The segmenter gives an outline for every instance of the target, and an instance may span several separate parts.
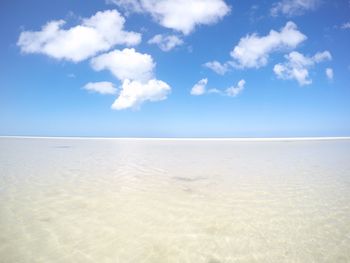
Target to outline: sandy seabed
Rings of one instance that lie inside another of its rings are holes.
[[[29,138],[0,138],[0,262],[8,263],[17,262],[141,262],[158,263],[177,262],[213,263],[236,262],[350,262],[350,140],[275,140],[271,141],[197,140],[70,139]]]

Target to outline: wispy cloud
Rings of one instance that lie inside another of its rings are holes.
[[[347,23],[343,23],[340,27],[342,29],[350,29],[350,22],[345,22]]]
[[[97,93],[104,95],[112,95],[117,93],[117,89],[115,87],[113,83],[109,82],[89,82],[82,88],[90,92]]]
[[[245,86],[245,82],[246,84],[245,80],[241,79],[243,80],[240,80],[236,86],[233,86],[226,89],[225,92],[228,96],[235,97],[241,93],[244,90]]]
[[[309,57],[305,56],[298,52],[294,51],[285,56],[287,61],[283,63],[276,64],[273,70],[277,77],[281,79],[294,79],[298,82],[300,86],[312,84],[312,80],[309,76],[309,69],[316,64],[327,60],[331,60],[332,57],[329,51],[319,52],[314,55],[315,56]]]
[[[237,83],[238,84],[222,90],[215,88],[207,89],[208,80],[207,78],[203,79],[202,79],[195,84],[192,88],[190,93],[193,95],[198,96],[206,94],[217,94],[226,96],[235,97],[241,93],[244,89],[246,83],[244,79],[242,79]]]
[[[325,72],[328,79],[328,80],[332,81],[330,80],[333,80],[334,76],[334,72],[332,68],[326,68]]]
[[[204,66],[212,70],[218,74],[220,75],[224,75],[229,69],[230,67],[229,63],[223,63],[223,64],[217,61],[212,61],[204,64]]]
[[[183,44],[184,43],[182,39],[179,37],[175,35],[167,35],[157,34],[148,41],[149,44],[156,44],[161,50],[166,52],[171,50],[175,48],[175,47]]]
[[[195,84],[192,88],[190,94],[192,95],[199,96],[197,95],[202,95],[206,93],[206,86],[208,82],[208,80],[209,79],[206,78],[202,79]]]
[[[300,15],[301,15],[308,11],[314,10],[320,5],[321,1],[319,0],[284,0],[274,3],[270,11],[271,15],[274,16],[283,15],[289,17]]]

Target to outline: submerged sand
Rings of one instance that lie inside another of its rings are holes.
[[[350,140],[285,140],[263,141],[201,140],[125,140],[0,138],[0,262],[173,262],[219,263],[230,262],[350,262]]]

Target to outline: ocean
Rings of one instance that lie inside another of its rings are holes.
[[[248,262],[350,262],[350,139],[220,139],[111,139],[77,138],[4,138],[0,139],[0,262],[8,263],[15,262],[145,262],[153,263],[182,262],[211,263]]]

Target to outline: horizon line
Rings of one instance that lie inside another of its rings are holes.
[[[62,139],[95,140],[151,140],[174,141],[187,141],[191,140],[196,141],[300,141],[337,140],[350,140],[350,136],[319,136],[287,137],[111,137],[77,136],[18,136],[4,135],[0,135],[0,138],[27,139]]]

